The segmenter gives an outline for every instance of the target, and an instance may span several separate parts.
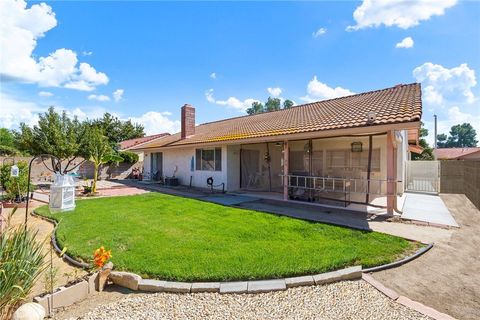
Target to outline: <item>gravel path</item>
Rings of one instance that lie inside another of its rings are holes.
[[[97,308],[76,319],[162,319],[399,319],[430,319],[419,313],[394,302],[389,299],[365,282],[361,280],[355,281],[341,282],[327,285],[295,288],[286,291],[272,292],[263,294],[223,295],[212,293],[187,294],[185,295],[164,293],[135,295]]]

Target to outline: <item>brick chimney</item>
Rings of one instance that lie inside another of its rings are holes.
[[[194,135],[195,133],[195,108],[189,104],[185,104],[181,109],[181,139],[185,139],[186,138]]]

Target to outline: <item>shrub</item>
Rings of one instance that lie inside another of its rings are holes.
[[[120,156],[123,160],[123,162],[130,163],[132,164],[137,162],[139,161],[139,157],[136,153],[128,151],[120,151],[119,154]]]
[[[12,147],[4,145],[0,145],[0,156],[15,156],[19,154],[20,152],[16,149]]]
[[[35,241],[36,233],[23,227],[25,226],[11,227],[7,225],[7,229],[0,235],[0,319],[9,319],[11,315],[21,302],[26,299],[28,295],[45,266],[44,261],[45,254],[42,248],[42,243]],[[14,209],[11,214],[12,215],[16,209]]]
[[[27,194],[28,176],[28,163],[24,161],[20,161],[16,164],[19,169],[19,177],[10,177],[10,173],[12,164],[6,164],[0,167],[0,184],[6,192],[6,199],[12,200],[16,199],[21,198]],[[33,188],[30,189],[33,190]]]

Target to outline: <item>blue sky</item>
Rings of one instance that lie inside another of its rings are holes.
[[[323,2],[166,2],[29,2],[6,0],[0,3],[1,48],[0,71],[1,75],[0,126],[14,128],[22,121],[34,125],[38,113],[53,105],[81,118],[99,116],[105,111],[143,123],[149,134],[178,130],[181,104],[190,103],[196,107],[198,123],[241,115],[248,104],[255,100],[264,101],[270,95],[294,100],[297,104],[388,87],[400,83],[423,82],[424,122],[431,128],[433,112],[439,115],[439,132],[447,132],[450,125],[470,120],[480,134],[480,86],[476,84],[476,75],[480,68],[480,3],[448,0],[422,4],[417,1],[394,0],[387,6],[381,1]]]

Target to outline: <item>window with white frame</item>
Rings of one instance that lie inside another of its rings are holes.
[[[203,149],[196,149],[196,170],[203,171],[221,171],[221,148],[207,148]]]

